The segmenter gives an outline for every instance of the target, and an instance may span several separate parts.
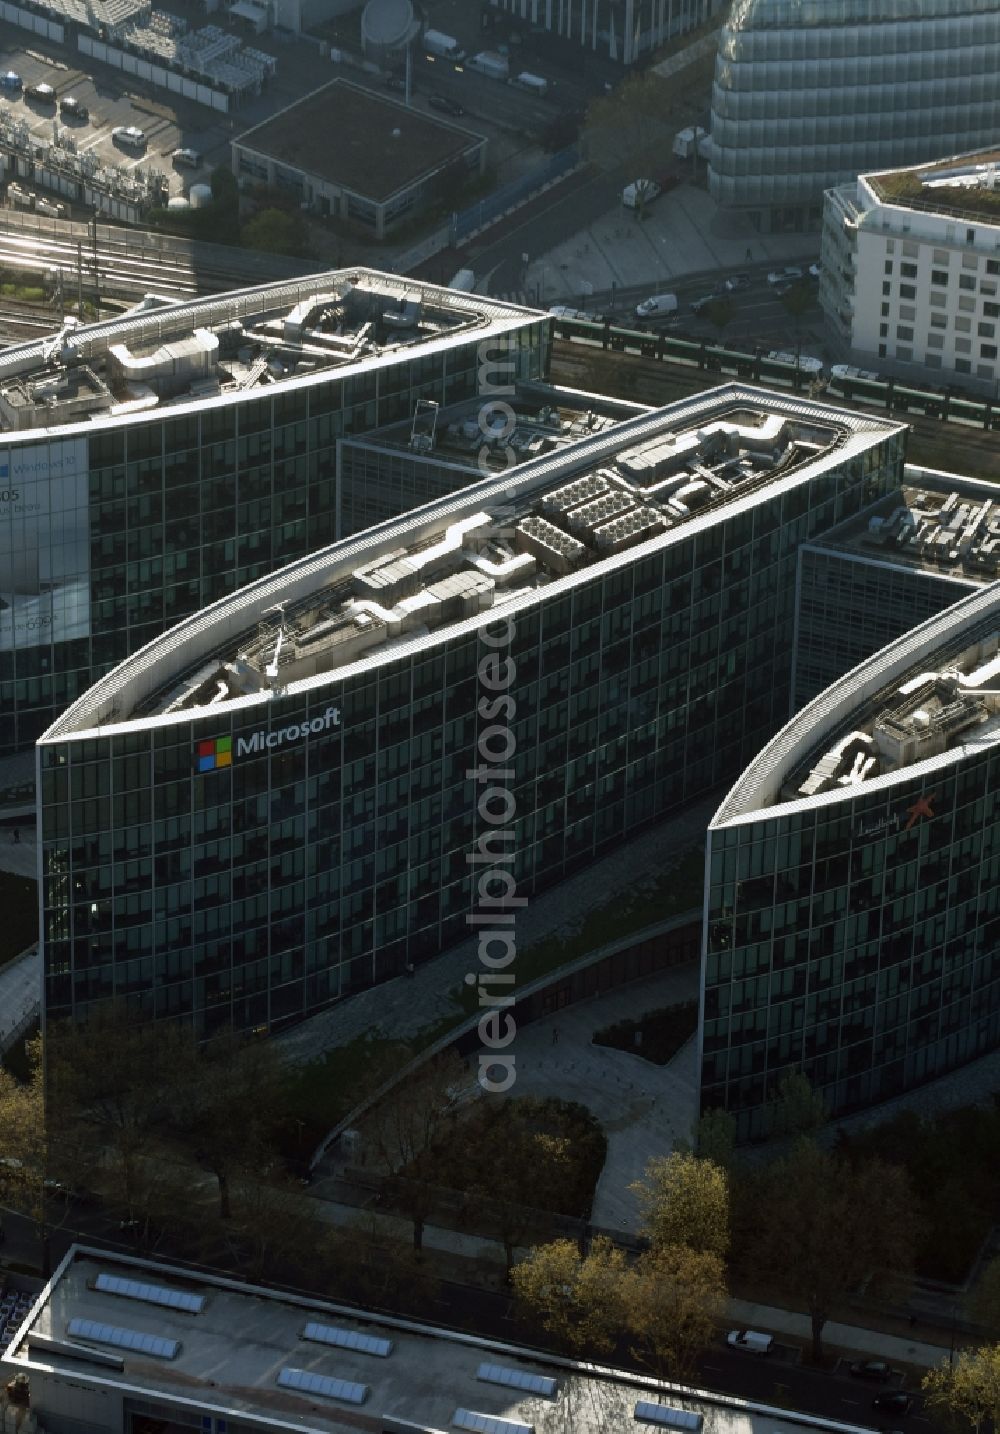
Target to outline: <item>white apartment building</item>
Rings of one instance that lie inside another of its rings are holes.
[[[944,376],[990,396],[996,394],[1000,370],[1000,149],[988,150],[910,168],[861,175],[856,182],[825,192],[820,301],[838,336],[848,345],[857,364],[918,381]]]

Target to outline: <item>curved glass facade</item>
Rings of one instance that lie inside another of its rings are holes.
[[[710,883],[706,908],[701,1109],[727,1108],[735,1115],[741,1140],[765,1134],[766,1106],[786,1071],[803,1071],[834,1117],[897,1095],[998,1047],[1000,1029],[1000,749],[987,724],[980,737],[885,777],[812,798],[744,810],[762,790],[773,790],[804,749],[824,750],[819,736],[830,710],[846,692],[880,689],[884,653],[825,693],[773,741],[726,800],[709,829]],[[919,631],[995,641],[1000,601],[993,591],[965,599]],[[911,634],[886,652],[908,648],[911,655],[896,680],[935,661],[933,649]],[[859,719],[847,703],[838,712],[836,731]]]
[[[960,0],[926,5],[895,0],[814,0],[802,5],[785,0],[746,0],[735,6],[720,39],[712,98],[710,191],[720,204],[758,211],[761,228],[801,227],[818,221],[823,190],[871,169],[918,162],[929,155],[954,153],[995,142],[1000,127],[1000,90],[995,79],[1000,61],[1000,4],[995,0]]]

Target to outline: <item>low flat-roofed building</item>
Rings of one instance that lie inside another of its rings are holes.
[[[744,771],[717,811],[708,830],[701,1045],[702,1111],[725,1108],[735,1116],[741,1139],[762,1135],[783,1074],[803,1072],[833,1117],[894,1097],[997,1048],[1000,1031],[1000,582],[971,592],[851,671],[799,712]]]
[[[300,203],[320,214],[351,220],[371,228],[380,239],[427,198],[434,186],[481,174],[485,166],[487,139],[453,121],[429,115],[389,95],[380,95],[339,77],[232,140],[232,167],[239,181],[264,184],[293,193]]]
[[[152,1434],[183,1434],[192,1429],[217,1434],[283,1430],[307,1434],[345,1434],[362,1429],[391,1434],[430,1434],[457,1429],[482,1434],[602,1434],[609,1429],[675,1429],[690,1434],[793,1434],[797,1423],[776,1410],[610,1368],[548,1357],[527,1349],[358,1310],[80,1246],[72,1247],[18,1329],[0,1368],[5,1376],[27,1376],[33,1415],[50,1434]],[[841,1434],[858,1434],[847,1426],[810,1417],[809,1425]]]
[[[494,784],[513,856],[508,875],[523,894],[553,883],[633,832],[734,779],[789,715],[797,548],[899,486],[905,429],[898,422],[734,383],[609,425],[394,521],[316,553],[189,618],[101,679],[54,723],[38,744],[45,945],[45,1018],[85,1019],[92,1005],[118,993],[142,1014],[191,1022],[204,1035],[221,1025],[272,1031],[428,959],[461,939],[492,889],[472,855],[493,830],[481,804],[483,746],[517,753]],[[491,696],[486,662],[497,662],[507,691]]]

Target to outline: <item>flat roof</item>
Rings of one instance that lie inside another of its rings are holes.
[[[307,95],[232,141],[234,148],[254,151],[290,168],[381,203],[483,142],[484,137],[461,126],[414,109],[388,95],[377,95],[340,77]]]
[[[597,568],[610,572],[805,482],[811,476],[850,463],[876,443],[905,430],[900,422],[734,383],[637,416],[523,465],[499,479],[479,484],[290,565],[181,623],[102,678],[51,726],[42,741],[54,741],[111,728],[125,732],[243,707],[251,718],[276,696],[301,695],[412,652],[432,649],[447,635],[474,631],[486,621],[524,610],[592,579]],[[502,415],[492,440],[502,447],[509,439]]]
[[[863,174],[861,178],[882,202],[898,207],[961,217],[991,226],[1000,225],[1000,185],[998,181],[1000,149],[992,147],[925,164]]]
[[[547,1358],[532,1351],[308,1299],[75,1245],[68,1252],[16,1335],[2,1363],[5,1370],[27,1372],[32,1381],[32,1403],[44,1421],[46,1379],[62,1379],[85,1392],[113,1389],[124,1395],[253,1422],[260,1427],[337,1434],[362,1427],[376,1429],[383,1415],[435,1430],[450,1430],[459,1409],[527,1426],[537,1434],[601,1434],[611,1428],[658,1427],[633,1420],[636,1403],[667,1393],[669,1406],[703,1416],[705,1434],[790,1434],[799,1422],[841,1431],[849,1427],[817,1418],[786,1418],[737,1398],[662,1383],[623,1371]],[[278,1383],[285,1368],[359,1385],[368,1392],[359,1408],[322,1389],[303,1393]],[[367,1353],[302,1337],[308,1323],[369,1338],[388,1354]],[[164,1342],[159,1355],[105,1343],[93,1326],[123,1329]],[[535,1392],[481,1378],[483,1364],[544,1381]],[[169,1290],[190,1306],[190,1313],[134,1297],[134,1285]],[[95,1288],[109,1279],[131,1281],[132,1295]]]
[[[984,586],[1000,578],[1000,491],[994,483],[911,469],[903,486],[872,507],[810,542],[811,547],[836,550],[891,566],[953,580],[967,587]]]
[[[762,750],[730,790],[709,826],[742,825],[767,816],[811,810],[892,788],[919,775],[933,793],[933,776],[978,749],[1000,743],[1000,583],[970,593],[886,647],[834,683],[799,712]],[[911,822],[937,814],[932,810],[910,812]]]
[[[345,374],[398,362],[402,351],[440,352],[462,339],[499,337],[530,321],[543,322],[542,313],[493,299],[361,267],[351,267],[167,305],[150,301],[117,318],[81,326],[71,317],[57,333],[0,351],[0,434],[19,444],[55,431],[59,437],[92,433],[98,425],[132,425],[187,404],[202,408],[249,400],[282,387],[321,382],[334,371]]]

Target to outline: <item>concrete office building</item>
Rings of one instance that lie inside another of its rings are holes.
[[[924,620],[939,613],[970,592],[996,581],[1000,574],[1000,511],[996,507],[995,484],[907,465],[902,487],[865,512],[799,549],[795,652],[792,685],[795,711],[851,669],[856,667]]]
[[[480,392],[484,361],[510,363],[503,376],[513,382],[543,377],[548,361],[549,322],[545,316],[492,300],[360,269],[339,271],[137,313],[9,348],[0,355],[0,755],[27,745],[100,674],[181,618],[243,584],[343,535],[345,496],[335,476],[338,440],[411,415],[421,399],[450,404]],[[396,512],[441,493],[456,475],[442,467],[425,493],[401,492]],[[381,512],[392,508],[391,494],[382,491]]]
[[[917,167],[866,175],[826,194],[824,204],[820,301],[831,323],[858,363],[915,380],[955,379],[993,398],[1000,373],[998,350],[1000,323],[1000,208],[996,203],[1000,182],[1000,149],[993,149]]]
[[[487,482],[299,561],[188,618],[99,681],[55,722],[38,745],[45,1017],[85,1017],[92,1003],[117,995],[145,1015],[182,1018],[203,1033],[230,1022],[240,1029],[275,1030],[455,944],[510,883],[524,896],[613,847],[625,834],[736,777],[788,716],[797,547],[900,486],[903,425],[734,383],[620,423]],[[514,858],[485,875],[477,869],[502,836]]]
[[[105,1434],[247,1434],[251,1433],[340,1434],[359,1427],[384,1434],[407,1434],[456,1429],[478,1434],[602,1434],[609,1429],[670,1427],[699,1434],[795,1434],[797,1426],[783,1411],[672,1385],[663,1404],[663,1382],[630,1371],[544,1355],[529,1349],[201,1273],[185,1268],[74,1244],[16,1329],[0,1366],[5,1380],[26,1379],[32,1409],[20,1408],[25,1434],[37,1428],[56,1434],[101,1430]],[[830,1424],[832,1434],[854,1434],[843,1424]],[[17,1407],[0,1410],[13,1424]]]
[[[564,41],[567,52],[572,47],[592,51],[610,60],[630,66],[668,40],[701,25],[720,7],[719,0],[625,0],[622,4],[615,0],[491,0],[493,6]]]
[[[841,679],[795,717],[748,767],[718,810],[709,828],[702,1030],[702,1109],[725,1107],[736,1116],[742,1139],[763,1132],[767,1105],[784,1071],[803,1071],[835,1116],[898,1094],[996,1048],[1000,1039],[1000,608],[1000,585],[993,583],[931,619]]]
[[[954,152],[994,143],[1000,128],[1000,90],[995,79],[1000,63],[1000,5],[997,0],[923,0],[918,7],[892,0],[737,0],[721,35],[712,94],[710,193],[722,206],[742,210],[761,231],[819,230],[824,190],[880,167],[915,163],[929,152]]]
[[[299,100],[239,136],[231,143],[233,171],[240,180],[280,188],[320,216],[332,216],[364,225],[380,239],[437,196],[455,192],[467,180],[481,176],[485,170],[487,142],[483,136],[460,125],[339,78]]]

